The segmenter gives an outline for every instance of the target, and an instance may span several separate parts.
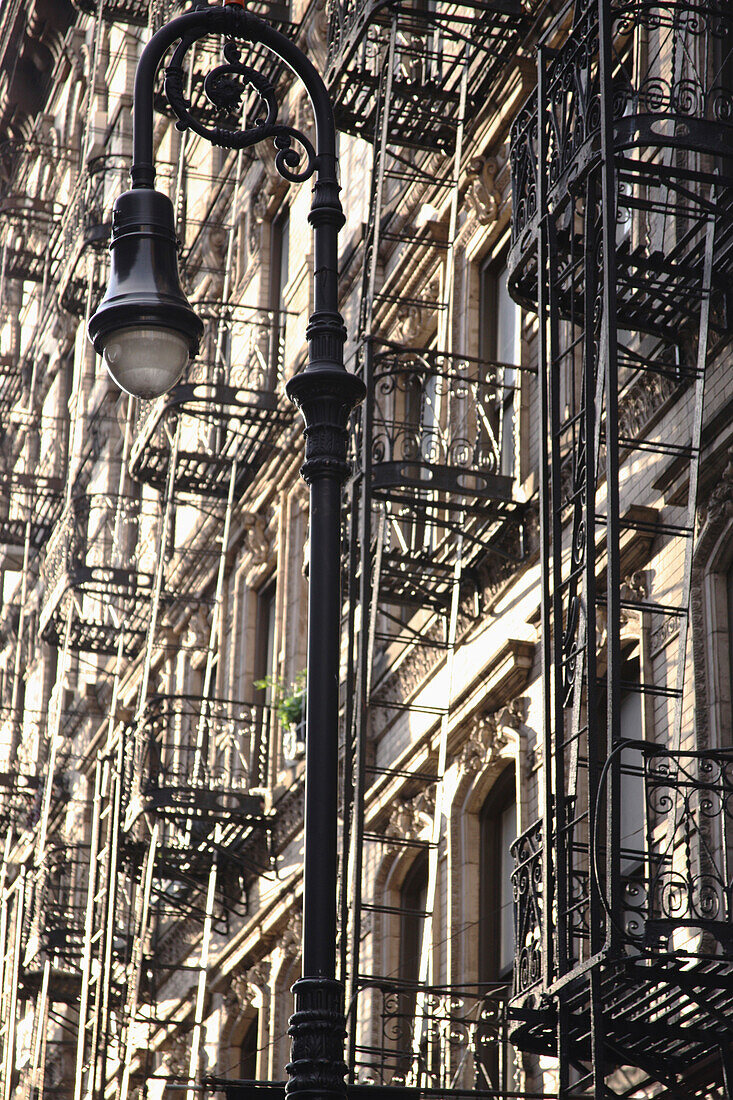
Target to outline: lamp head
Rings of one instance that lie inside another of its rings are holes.
[[[105,295],[88,324],[89,337],[104,361],[110,376],[121,389],[137,397],[152,398],[167,392],[178,381],[189,358],[197,353],[204,326],[193,311],[183,292],[179,280],[173,206],[167,196],[151,188],[139,188],[122,193],[115,202],[112,222],[110,278]]]

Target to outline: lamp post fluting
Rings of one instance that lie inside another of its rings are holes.
[[[304,417],[305,459],[301,472],[310,489],[309,607],[305,792],[302,976],[294,985],[295,1010],[290,1022],[292,1049],[286,1091],[299,1097],[345,1097],[343,987],[336,979],[338,772],[338,703],[341,605],[340,588],[341,489],[349,471],[346,458],[348,418],[365,393],[362,381],[344,369],[343,352],[346,332],[338,306],[338,234],[344,222],[337,178],[335,123],[327,89],[313,65],[292,41],[235,3],[214,7],[203,4],[169,22],[150,39],[139,60],[134,87],[132,188],[117,199],[113,214],[110,279],[106,294],[89,323],[89,335],[118,385],[137,396],[151,397],[171,389],[198,348],[203,328],[183,293],[178,276],[173,210],[169,198],[154,189],[153,102],[155,76],[164,58],[175,45],[165,70],[165,94],[181,128],[189,128],[216,145],[239,150],[269,139],[276,145],[275,167],[290,183],[314,179],[310,220],[314,237],[314,306],[306,332],[308,359],[305,369],[287,382],[286,391]],[[225,37],[224,62],[209,73],[203,87],[214,106],[236,112],[247,86],[258,94],[265,116],[249,129],[229,129],[205,123],[194,114],[184,91],[184,56],[199,39],[213,34]],[[278,121],[274,89],[261,73],[241,60],[238,43],[259,44],[286,63],[303,84],[313,105],[315,145],[301,132]]]

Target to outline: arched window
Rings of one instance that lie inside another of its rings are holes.
[[[480,900],[479,959],[480,981],[485,982],[496,982],[510,979],[514,960],[514,918],[511,874],[514,866],[510,848],[517,835],[515,768],[513,764],[506,768],[494,785],[481,811],[480,818]]]

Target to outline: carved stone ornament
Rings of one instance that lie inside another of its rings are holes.
[[[638,571],[623,579],[621,586],[620,593],[622,600],[640,602],[646,599],[648,595],[646,577],[643,571]],[[632,609],[622,609],[620,617],[622,632],[625,626],[640,624],[641,620],[639,611]]]
[[[633,384],[619,401],[619,434],[623,437],[631,439],[638,437],[654,415],[675,391],[675,382],[662,374],[640,371]]]
[[[262,180],[259,185],[254,189],[250,203],[248,229],[248,244],[250,253],[256,252],[260,244],[262,226],[266,216],[269,198],[267,187]]]
[[[271,550],[271,542],[267,534],[267,521],[263,516],[255,515],[249,525],[246,537],[246,547],[250,554],[250,560],[252,565],[262,565],[267,561]]]
[[[305,26],[306,53],[319,71],[325,70],[328,59],[328,23],[329,23],[326,0],[315,0],[315,3],[311,4]],[[303,128],[302,123],[298,125]]]
[[[412,840],[420,839],[431,828],[435,807],[435,791],[433,786],[411,798],[400,801],[390,816],[385,835],[389,837]]]
[[[725,528],[733,519],[733,447],[727,451],[728,457],[727,463],[719,479],[705,504],[698,509],[698,518],[700,531],[697,555],[700,556],[705,544],[716,542]]]
[[[286,957],[292,957],[300,954],[302,939],[302,918],[299,910],[292,909],[289,914],[286,922],[281,932],[278,945]]]
[[[517,699],[512,701],[498,711],[493,713],[478,715],[459,756],[459,762],[461,769],[470,773],[476,773],[492,763],[500,756],[502,751],[515,736],[524,720],[524,705],[522,700]]]
[[[413,304],[403,306],[399,308],[395,330],[397,339],[401,342],[411,344],[415,341],[423,326],[423,313],[419,306]]]
[[[189,1038],[187,1033],[178,1031],[167,1041],[164,1049],[161,1053],[161,1068],[166,1076],[177,1077],[187,1076],[189,1067]]]
[[[501,192],[497,189],[495,181],[498,170],[498,164],[495,158],[489,157],[478,157],[471,160],[468,167],[467,176],[471,182],[467,195],[467,201],[480,225],[488,225],[494,222],[498,215],[501,202]]]
[[[269,980],[271,964],[269,959],[261,959],[246,969],[238,973],[233,973],[230,977],[225,1003],[230,1009],[242,1010],[248,1008],[254,1001],[259,991],[267,987]]]
[[[218,224],[215,224],[207,227],[205,234],[202,252],[204,263],[210,271],[217,273],[216,281],[219,286],[223,286],[223,274],[226,264],[228,234],[225,228]]]

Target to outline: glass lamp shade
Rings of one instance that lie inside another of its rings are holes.
[[[125,392],[141,398],[155,398],[167,392],[178,382],[189,358],[189,340],[175,330],[152,326],[142,326],[138,328],[129,327],[107,334],[102,346],[102,354],[107,369],[114,382]]]
[[[115,202],[110,247],[111,261],[109,282],[105,295],[89,322],[88,331],[97,352],[102,355],[111,377],[125,391],[140,398],[151,398],[167,392],[179,380],[189,357],[196,355],[204,326],[193,311],[180,285],[173,208],[167,196],[152,189],[140,188],[123,193]]]

